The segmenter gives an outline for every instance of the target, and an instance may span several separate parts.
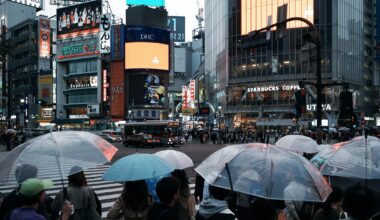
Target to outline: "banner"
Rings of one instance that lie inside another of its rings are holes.
[[[39,57],[46,58],[50,58],[51,36],[50,29],[50,20],[45,18],[39,18]]]
[[[101,16],[100,27],[99,45],[100,53],[103,54],[107,54],[111,52],[111,14],[108,13]]]
[[[64,39],[82,36],[98,33],[99,31],[100,20],[102,12],[102,8],[101,1],[98,0],[85,3],[57,9],[57,39]]]

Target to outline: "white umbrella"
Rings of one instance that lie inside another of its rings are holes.
[[[331,147],[333,145],[327,144],[321,144],[320,146],[319,144],[317,148],[319,153],[321,151],[323,150]]]
[[[154,154],[158,156],[161,158],[172,165],[177,169],[183,169],[187,168],[192,167],[194,166],[193,162],[191,158],[185,154],[179,151],[171,150],[165,150],[157,152]]]
[[[318,144],[312,139],[308,137],[301,135],[286,135],[278,140],[275,145],[278,147],[295,152],[296,152],[300,154],[305,153],[315,153],[319,152],[318,148]]]

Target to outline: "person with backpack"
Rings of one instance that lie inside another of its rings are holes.
[[[65,201],[70,201],[73,205],[75,210],[69,219],[76,220],[101,220],[101,204],[96,194],[92,188],[87,185],[87,181],[84,173],[82,168],[78,166],[73,166],[70,171],[68,178],[68,188],[65,188],[56,195],[54,200],[52,204],[52,211],[55,218],[59,212]]]
[[[157,195],[160,201],[159,203],[155,203],[148,211],[147,220],[179,220],[179,218],[174,208],[174,207],[180,196],[179,190],[180,188],[180,184],[178,179],[174,177],[164,177],[157,183],[156,190]]]

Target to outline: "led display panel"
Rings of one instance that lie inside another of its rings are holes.
[[[287,18],[296,17],[302,17],[309,20],[310,22],[314,23],[314,0],[273,0],[269,1],[265,0],[241,0],[241,35],[245,35],[252,31],[260,29],[268,26],[268,17],[271,16],[271,24],[277,23],[278,8],[283,5],[287,4]],[[300,21],[293,21],[287,23],[287,28],[299,28],[309,26],[305,23]],[[272,28],[273,31],[277,28]]]
[[[125,69],[151,69],[169,71],[169,44],[165,44],[148,42],[130,42],[125,44]]]

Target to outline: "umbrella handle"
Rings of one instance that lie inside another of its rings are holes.
[[[232,192],[234,192],[233,187],[231,175],[230,170],[227,162],[225,165],[227,171],[230,187]]]

